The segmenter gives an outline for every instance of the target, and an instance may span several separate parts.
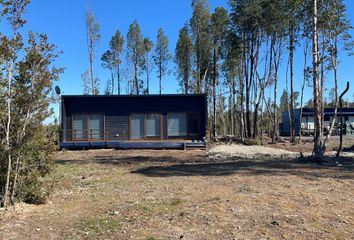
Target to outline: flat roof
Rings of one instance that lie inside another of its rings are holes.
[[[138,98],[136,97],[143,98],[148,98],[153,97],[151,98],[160,97],[204,97],[207,95],[205,94],[151,94],[147,95],[147,94],[136,95],[130,94],[132,95],[61,95],[62,98]]]

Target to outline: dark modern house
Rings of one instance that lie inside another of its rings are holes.
[[[180,148],[205,146],[204,137],[206,136],[207,114],[207,103],[205,95],[133,95],[111,96],[91,96],[82,95],[78,96],[62,96],[61,101],[61,148],[71,149],[84,148],[104,148],[109,147],[126,149],[133,148]]]
[[[301,128],[302,134],[313,134],[314,130],[314,108],[303,108],[301,113],[300,109],[295,109],[295,114],[294,118],[295,124],[295,131],[298,136]],[[342,111],[343,117],[343,121],[346,125],[345,131],[344,133],[348,135],[354,135],[354,108],[343,108]],[[282,117],[280,127],[280,136],[290,136],[290,123],[288,110],[282,113]],[[324,108],[324,130],[328,129],[334,117],[334,108]],[[340,122],[340,112],[338,109],[337,116],[335,123],[337,127]]]

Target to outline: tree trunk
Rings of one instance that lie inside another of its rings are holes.
[[[317,18],[317,0],[313,0],[313,24],[312,29],[313,33],[312,40],[313,65],[313,83],[314,105],[314,123],[315,127],[314,140],[314,153],[315,157],[322,157],[324,153],[323,152],[321,147],[322,143],[322,135],[323,129],[321,125],[322,119],[321,95],[320,90],[321,87],[319,81],[318,68],[319,64],[318,53],[318,41]]]
[[[213,118],[212,131],[212,135],[215,139],[216,135],[216,96],[217,74],[217,66],[216,68],[217,60],[217,52],[216,47],[214,47],[213,52],[213,71]]]
[[[294,108],[295,110],[295,105],[294,100],[295,102],[294,95],[294,73],[293,69],[294,65],[294,47],[295,49],[294,42],[294,31],[292,26],[290,26],[289,37],[289,49],[290,71],[290,117],[291,137],[291,142],[294,143],[295,141],[295,115]]]
[[[111,74],[111,85],[112,83],[111,90],[111,94],[114,95],[114,73],[112,69]]]
[[[120,71],[120,64],[118,64],[117,70],[117,74],[118,88],[118,95],[119,95],[122,93],[120,92],[121,86]]]
[[[5,208],[9,206],[10,183],[10,178],[12,171],[12,159],[10,133],[11,125],[12,117],[11,119],[11,115],[12,87],[11,83],[12,79],[12,70],[13,66],[10,62],[6,64],[6,68],[7,88],[8,97],[7,106],[7,114],[6,135],[6,149],[8,163],[7,170],[5,188],[5,190],[3,198],[3,205]]]
[[[159,68],[159,93],[161,96],[162,92],[162,66],[161,61],[160,59]]]
[[[306,39],[304,49],[304,60],[303,77],[303,81],[301,91],[300,111],[300,125],[299,138],[299,142],[301,142],[302,132],[302,128],[301,124],[302,122],[303,104],[304,92],[306,81],[306,72],[307,62],[308,48],[308,44],[309,40],[307,36],[306,35]]]
[[[185,94],[188,94],[189,86],[189,74],[187,69],[185,69],[184,74],[184,90]]]
[[[139,89],[138,74],[138,65],[137,61],[135,61],[134,68],[134,78],[136,91],[136,95],[139,95]]]
[[[241,69],[239,70],[240,88],[239,92],[240,98],[240,133],[241,141],[244,141],[244,105],[244,69],[244,61],[242,61],[241,65]]]

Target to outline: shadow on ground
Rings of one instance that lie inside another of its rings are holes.
[[[204,154],[189,156],[186,154],[180,154],[184,156],[119,156],[95,156],[88,160],[58,160],[57,163],[65,165],[72,164],[98,164],[122,167],[127,166],[135,168],[131,173],[136,174],[140,174],[149,177],[163,177],[186,176],[225,176],[237,174],[248,175],[261,175],[276,176],[295,175],[310,179],[321,178],[354,179],[354,159],[349,157],[333,158],[327,158],[325,164],[318,164],[302,159],[247,159],[235,158],[219,159],[209,158]]]
[[[297,175],[306,178],[326,178],[326,177],[342,179],[354,179],[354,160],[351,158],[338,158],[336,159],[329,159],[331,164],[318,164],[307,162],[301,159],[287,160],[249,160],[233,159],[233,161],[209,163],[187,164],[176,164],[168,166],[153,166],[141,168],[131,172],[151,177],[191,176],[222,176],[238,174],[249,175],[270,175],[274,176],[291,175]]]

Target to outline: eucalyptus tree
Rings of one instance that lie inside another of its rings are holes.
[[[229,18],[228,13],[226,9],[221,7],[215,8],[215,12],[211,16],[211,21],[210,25],[212,42],[213,56],[213,83],[212,81],[213,89],[213,115],[212,134],[214,138],[216,135],[216,88],[218,84],[219,73],[219,69],[218,62],[220,58],[220,50],[222,43],[226,36],[229,23]]]
[[[207,80],[210,75],[211,69],[211,45],[209,28],[210,18],[210,8],[208,0],[193,0],[192,3],[193,12],[192,17],[190,20],[190,25],[192,36],[193,45],[194,53],[194,61],[195,69],[193,74],[195,83],[194,91],[197,93],[203,93],[203,85],[204,87],[204,91],[207,95],[208,85],[209,87]]]
[[[291,141],[295,143],[295,112],[294,89],[294,55],[295,51],[296,43],[299,37],[300,28],[301,24],[301,15],[304,11],[304,6],[307,6],[303,0],[287,0],[284,8],[286,13],[287,27],[287,32],[289,43],[288,48],[289,46],[289,55],[290,77],[290,95],[289,110],[291,134]]]
[[[179,35],[176,46],[175,51],[175,55],[174,62],[176,63],[177,67],[177,76],[179,80],[179,84],[182,88],[183,89],[185,94],[188,94],[190,86],[189,84],[192,67],[193,44],[189,35],[189,28],[187,24],[185,24],[183,28],[179,31]]]
[[[127,50],[126,57],[128,62],[133,68],[133,91],[137,95],[139,95],[140,91],[143,89],[143,85],[139,79],[140,72],[142,64],[144,60],[144,45],[143,43],[144,39],[139,25],[137,21],[135,20],[130,26],[127,35],[127,47],[126,45]]]
[[[124,38],[122,34],[121,34],[119,30],[117,30],[115,34],[111,39],[109,44],[110,48],[110,51],[112,55],[112,62],[114,67],[116,71],[117,79],[117,92],[119,96],[121,93],[121,70],[122,58],[121,56],[123,51],[124,43]],[[112,93],[114,93],[114,84],[112,81]]]
[[[314,98],[313,102],[314,108],[314,124],[315,128],[314,137],[314,154],[318,157],[322,157],[324,153],[322,147],[323,136],[322,115],[323,110],[322,109],[322,104],[323,100],[322,89],[320,84],[319,73],[319,55],[318,48],[319,50],[318,29],[318,4],[317,0],[312,0],[312,52],[313,60],[312,58],[313,66],[312,70],[313,74],[313,92]]]
[[[169,51],[169,41],[162,28],[161,27],[158,31],[156,44],[155,51],[153,58],[155,65],[157,68],[157,73],[159,80],[159,94],[162,94],[162,81],[163,77],[167,74],[167,70],[168,64],[172,58],[172,57]]]
[[[257,129],[253,129],[254,131],[252,135],[251,116],[251,92],[253,87],[253,93],[258,93],[260,87],[259,85],[260,77],[258,73],[258,67],[260,59],[260,50],[264,40],[263,21],[263,16],[264,12],[263,1],[259,0],[254,1],[242,0],[230,0],[232,26],[235,32],[239,34],[241,43],[243,76],[245,84],[245,112],[246,110],[245,123],[246,135],[248,138],[257,136]],[[257,94],[253,94],[253,105],[256,106]],[[254,110],[254,118],[258,114],[256,110]]]
[[[151,60],[152,62],[150,54],[152,50],[154,45],[152,41],[150,39],[146,38],[145,38],[143,42],[144,48],[144,59],[142,69],[145,71],[146,75],[146,94],[149,94],[150,92],[149,88],[150,84],[149,85],[150,78],[151,66],[152,68]]]
[[[91,86],[92,94],[95,95],[99,94],[97,85],[98,83],[96,78],[95,77],[93,68],[95,52],[98,45],[101,37],[100,30],[100,26],[94,13],[90,10],[86,12],[86,30],[87,44],[89,59],[89,70],[91,82]]]
[[[279,135],[278,130],[278,106],[277,102],[278,94],[279,69],[282,58],[283,52],[286,36],[287,23],[286,8],[286,2],[279,0],[269,0],[264,7],[265,11],[264,18],[264,30],[266,35],[269,42],[269,66],[267,72],[267,77],[269,82],[269,86],[273,86],[273,108],[271,109],[267,105],[267,109],[272,118],[270,118],[272,125],[272,131],[271,135],[272,139],[272,143],[276,143],[276,139],[277,139]],[[265,98],[263,93],[263,99],[266,105],[268,102]]]
[[[239,47],[240,43],[238,37],[235,33],[230,30],[228,30],[225,40],[222,45],[221,52],[221,58],[224,60],[221,67],[225,80],[226,85],[228,86],[229,94],[229,100],[230,122],[230,133],[233,135],[238,133],[236,131],[238,128],[242,141],[244,136],[243,122],[244,110],[243,106],[244,104],[243,83],[241,59],[241,53]],[[237,117],[239,121],[236,121]],[[238,107],[238,111],[236,110]]]
[[[315,94],[315,115],[318,115],[315,122],[315,127],[318,133],[315,136],[315,141],[314,152],[316,156],[320,157],[324,154],[333,130],[337,115],[337,111],[339,103],[338,94],[338,75],[339,53],[343,50],[351,52],[353,44],[352,37],[349,31],[352,27],[345,14],[346,10],[345,4],[343,0],[327,0],[317,5],[317,9],[313,6],[314,16],[314,22],[313,31],[318,33],[313,40],[313,44],[317,46],[317,66],[318,76],[316,80],[314,74],[314,89],[315,87],[315,81],[317,89],[313,90],[318,92],[317,97]],[[331,122],[326,138],[323,139],[324,104],[323,97],[325,86],[327,71],[332,71],[333,73],[334,116]],[[313,72],[316,72],[315,66]],[[319,126],[317,125],[319,121]]]

